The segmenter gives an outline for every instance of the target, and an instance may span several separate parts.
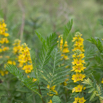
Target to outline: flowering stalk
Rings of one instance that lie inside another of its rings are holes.
[[[72,51],[75,53],[72,55],[73,59],[72,66],[73,64],[72,68],[74,68],[72,70],[75,74],[72,75],[72,79],[74,83],[76,82],[79,84],[71,90],[73,91],[71,92],[77,92],[78,93],[82,92],[82,91],[84,88],[82,84],[83,79],[85,78],[85,74],[83,74],[84,70],[86,67],[84,67],[85,61],[82,59],[85,57],[83,51],[84,53],[84,48],[83,41],[84,41],[82,37],[81,39],[82,33],[81,35],[78,31],[75,35],[75,36],[72,41],[73,42],[75,42],[74,47],[74,49]],[[81,96],[74,99],[76,100],[72,103],[79,103],[77,102],[82,103],[83,103],[87,100],[84,99],[84,97],[81,97]]]
[[[8,60],[9,56],[6,55],[8,50],[9,50],[9,47],[7,46],[9,42],[8,38],[9,34],[5,31],[7,31],[6,25],[3,19],[0,19],[0,61],[4,61],[3,62],[2,64],[0,64],[1,65],[5,64],[4,63],[5,62]],[[8,71],[5,70],[5,65],[4,67],[1,71],[0,69],[0,73],[3,77],[5,74],[8,74]]]
[[[67,61],[69,58],[67,54],[69,53],[69,51],[67,42],[66,40],[63,47],[63,38],[60,34],[59,39],[60,37],[60,43],[59,47],[62,54],[61,53],[62,59],[63,61],[64,59],[64,63],[66,59]],[[67,81],[70,79],[66,79],[64,82],[64,86],[67,86]],[[68,66],[64,67],[67,68],[68,68]],[[65,64],[60,64],[63,65]],[[68,75],[67,76],[68,78]]]
[[[30,73],[33,69],[32,63],[29,50],[30,50],[27,46],[25,42],[23,45],[22,43],[22,47],[21,45],[18,58],[19,66],[20,67],[21,67],[23,71],[24,69],[25,73]]]

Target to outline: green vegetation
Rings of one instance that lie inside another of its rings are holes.
[[[20,0],[1,0],[0,3],[0,103],[102,103],[103,101],[103,41],[103,12],[103,0],[54,0]]]

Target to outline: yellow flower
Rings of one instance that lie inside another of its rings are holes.
[[[69,59],[67,55],[65,55],[65,53],[69,53],[69,51],[67,42],[66,40],[63,47],[63,40],[62,36],[59,36],[60,40],[60,48],[59,46],[61,53],[62,51],[62,55],[60,55],[64,57],[62,59],[68,60]]]
[[[46,93],[48,94],[46,95],[53,96],[53,94],[49,93],[50,94]]]
[[[81,59],[85,57],[83,53],[80,54],[76,57],[80,57]]]
[[[23,65],[23,63],[19,63],[18,67],[22,67]]]
[[[47,85],[47,88],[50,89],[50,85]]]
[[[4,71],[0,70],[1,77],[2,76],[6,75],[5,74]]]
[[[12,65],[12,61],[9,60],[7,63]]]
[[[103,82],[103,77],[101,82],[102,84]]]
[[[5,51],[9,50],[9,47],[3,47],[3,49],[1,50]]]
[[[58,92],[55,90],[52,91],[55,92],[55,95],[58,95]]]
[[[87,87],[83,87],[83,90],[87,89],[85,88]]]
[[[83,67],[83,64],[79,65],[76,65],[72,67],[74,69],[72,71],[78,72],[85,71],[83,70],[87,67]]]
[[[72,93],[76,91],[76,90],[75,86],[72,90]]]
[[[66,60],[70,59],[67,57],[69,56],[67,56],[63,54],[60,56],[64,56],[62,57]]]
[[[37,81],[37,79],[35,78],[33,78],[33,82]]]
[[[86,100],[85,101],[84,97],[80,98],[79,99],[79,103],[84,103]]]
[[[76,41],[74,45],[75,46],[79,46],[77,47],[83,46],[83,42]]]
[[[69,52],[68,48],[64,48],[62,52],[65,53],[69,53]]]
[[[78,85],[78,86],[74,88],[76,89],[75,92],[82,92],[83,86],[84,85]]]
[[[48,103],[53,103],[51,99]]]
[[[50,89],[50,92],[46,94],[50,96],[53,96],[53,93],[52,92],[54,92],[55,93],[55,95],[58,95],[58,92],[55,89],[56,86],[55,85],[51,87],[50,87],[50,85],[47,85],[47,88]],[[52,92],[51,91],[52,91]]]
[[[7,37],[10,35],[8,33],[4,33],[4,36]]]
[[[25,73],[30,73],[32,70],[33,69],[32,65],[26,65],[21,69],[25,70]]]
[[[64,48],[67,47],[68,47],[67,41],[65,41]]]
[[[16,62],[14,61],[11,62],[13,63],[11,64],[16,65]]]
[[[2,49],[0,47],[0,52],[2,52]]]
[[[56,86],[55,85],[51,87],[51,90],[54,90]]]
[[[72,74],[72,80],[75,82],[79,81],[78,80],[78,74],[74,74],[73,76]]]
[[[79,74],[78,76],[78,80],[81,81],[83,81],[84,77],[85,79],[85,74]]]
[[[79,101],[79,97],[78,97],[74,99],[76,100],[72,103],[77,103]]]
[[[72,43],[73,42],[77,40],[77,37],[73,37]]]
[[[71,50],[74,51],[76,51],[78,49],[82,51],[83,53],[84,51],[83,47],[84,48],[83,46],[78,47],[80,46],[75,46],[77,47],[73,47],[75,48]]]
[[[74,65],[82,65],[82,63],[85,63],[84,60],[79,59],[75,58],[77,59],[73,59],[75,60],[71,63]]]

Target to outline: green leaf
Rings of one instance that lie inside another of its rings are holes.
[[[96,91],[93,91],[92,95],[90,97],[90,101],[92,101],[96,95]]]
[[[41,98],[41,96],[37,90],[35,89],[39,88],[36,86],[38,86],[34,81],[33,83],[33,78],[28,78],[20,71],[22,70],[19,70],[16,66],[12,65],[8,65],[6,68],[9,72],[16,76],[21,82],[22,80],[22,84],[23,82],[25,86],[26,86],[34,92],[37,93]]]
[[[35,32],[39,39],[42,43],[46,41],[45,40],[41,35],[41,34],[36,31]]]
[[[95,89],[96,88],[93,88],[89,89],[88,93],[92,93]]]
[[[38,69],[43,69],[44,68],[44,64],[45,65],[49,62],[50,56],[51,53],[56,46],[57,44],[57,36],[54,32],[51,36],[50,34],[50,38],[49,36],[46,41],[44,41],[42,45],[42,49],[39,55],[39,60],[37,61],[39,61],[38,65]]]
[[[61,103],[61,101],[59,97],[60,96],[56,96],[54,95],[52,99],[52,102],[55,103]]]
[[[101,40],[97,37],[93,38],[87,40],[89,41],[95,45],[98,49],[100,52],[101,53],[103,51],[102,44]]]
[[[73,19],[70,19],[72,20],[68,22],[64,29],[63,38],[63,46],[65,42],[72,28],[73,23]]]

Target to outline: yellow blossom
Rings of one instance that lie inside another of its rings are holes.
[[[79,72],[84,71],[85,67],[84,68],[82,63],[81,65],[76,65],[72,67],[74,69],[71,71]]]
[[[69,52],[68,48],[64,48],[62,52],[65,53],[69,53]]]
[[[83,85],[78,85],[78,86],[74,88],[76,89],[75,92],[81,92],[83,88]]]
[[[50,89],[50,85],[47,85],[47,88]]]
[[[53,103],[51,99],[48,103]]]
[[[78,76],[78,80],[81,81],[83,81],[84,77],[85,79],[85,74],[79,74]]]
[[[37,79],[35,78],[33,78],[33,82],[37,81]]]
[[[101,82],[102,84],[103,82],[103,77]]]
[[[9,47],[3,47],[3,49],[1,50],[5,51],[9,50]]]
[[[9,60],[7,63],[12,65],[12,61]]]
[[[82,63],[85,63],[84,60],[78,59],[77,58],[72,60],[75,60],[71,63],[74,65],[82,65]]]
[[[79,81],[78,80],[78,74],[74,74],[73,76],[72,74],[72,80],[75,82]]]
[[[4,36],[7,37],[10,35],[8,33],[4,33]]]
[[[85,101],[84,97],[80,98],[79,99],[79,103],[84,103],[86,100]]]
[[[87,89],[85,88],[87,87],[83,87],[83,90]]]
[[[26,65],[21,69],[25,70],[25,73],[30,73],[33,69],[32,65]]]
[[[5,72],[1,70],[0,71],[1,76],[4,76],[5,74]]]
[[[3,51],[0,47],[0,52],[2,52]]]
[[[11,64],[16,65],[16,62],[14,61],[11,62],[13,63]]]
[[[77,103],[79,101],[79,97],[78,97],[74,99],[76,100],[72,103]]]
[[[51,87],[51,90],[54,90],[56,86],[55,85]]]

